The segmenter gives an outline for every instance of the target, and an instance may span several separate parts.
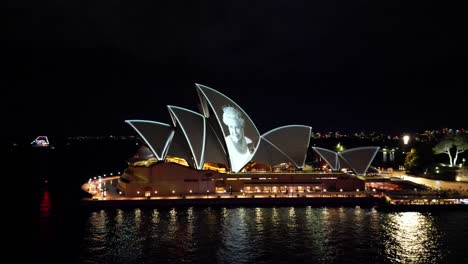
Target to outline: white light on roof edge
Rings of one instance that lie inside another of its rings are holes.
[[[267,141],[276,148],[287,157],[292,161],[297,168],[302,168],[304,167],[307,154],[307,150],[309,146],[310,142],[310,138],[311,132],[312,127],[304,125],[298,125],[294,124],[296,125],[287,125],[275,128],[261,135],[261,137]],[[287,155],[278,147],[270,141],[265,138],[265,137],[273,132],[277,131],[281,129],[289,128],[290,127],[295,127],[308,128],[309,130],[308,140],[307,144],[305,148],[304,158],[301,166],[295,163],[291,157]]]
[[[339,166],[338,153],[337,153],[334,151],[323,148],[317,147],[312,147],[319,155],[322,158],[329,164],[333,171],[334,170],[338,170]],[[333,153],[335,156],[335,166],[332,166],[332,165],[328,159],[324,157],[320,151],[318,150],[326,150],[323,152]]]
[[[134,129],[142,138],[152,151],[154,155],[159,159],[157,160],[163,160],[163,158],[157,153],[149,142],[146,138],[139,130],[136,126],[132,124],[132,122],[139,123],[149,123],[156,124],[164,126],[171,127],[170,125],[163,123],[154,121],[146,120],[125,120],[125,122],[132,126]],[[166,141],[164,149],[162,154],[165,152],[165,149],[167,145],[168,138]]]
[[[236,103],[230,98],[227,96],[211,88],[204,85],[198,84],[196,82],[195,86],[196,85],[198,89],[203,95],[213,111],[220,127],[222,126],[222,124],[221,120],[218,115],[217,112],[213,106],[212,102],[209,100],[208,96],[204,93],[203,89],[205,88],[210,90],[226,98],[230,101],[246,115],[249,120],[252,124],[254,128],[257,133],[257,135],[261,135],[260,134],[255,124],[247,113]],[[251,155],[251,157],[253,157],[257,151],[260,144],[260,136],[256,145],[254,151]],[[241,166],[239,170],[234,172],[239,172],[243,168],[251,161],[249,160],[242,166]],[[223,133],[223,137],[226,137],[226,135],[223,128],[221,131]],[[231,166],[231,171],[232,169],[232,164]]]
[[[346,161],[352,168],[356,173],[358,175],[362,175],[366,173],[371,164],[374,159],[380,148],[381,147],[360,147],[351,149],[338,153],[338,155]],[[374,149],[374,155],[373,153],[372,158],[369,159],[367,166],[365,166],[365,170],[364,170],[363,174],[358,173],[351,162],[341,155],[340,153],[347,153],[362,150],[364,149]]]
[[[188,143],[197,168],[197,169],[201,170],[204,162],[205,143],[206,139],[206,120],[205,116],[202,115],[189,109],[171,105],[167,106],[172,116],[176,119],[178,124],[179,124],[184,135]],[[174,109],[180,109],[178,110],[189,112],[198,116],[202,118],[203,122],[203,137],[201,155],[200,160],[197,160],[194,149],[191,143],[191,141],[188,135],[185,130],[184,126],[177,116],[177,114],[172,110]]]

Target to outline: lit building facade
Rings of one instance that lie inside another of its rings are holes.
[[[171,124],[145,120],[127,120],[126,122],[134,128],[146,145],[141,148],[136,155],[129,160],[129,166],[119,179],[119,187],[123,195],[131,197],[135,196],[174,195],[183,196],[193,194],[251,194],[260,193],[300,195],[309,193],[331,191],[342,192],[364,190],[364,182],[357,175],[364,175],[378,151],[379,147],[367,147],[352,149],[338,153],[320,148],[313,149],[332,169],[332,173],[314,172],[305,167],[312,127],[303,125],[291,125],[279,127],[262,134],[258,130],[254,123],[241,107],[225,95],[211,88],[196,84],[200,102],[199,112],[175,106],[168,106],[168,111],[172,120]],[[355,175],[341,172],[343,168],[351,169]]]

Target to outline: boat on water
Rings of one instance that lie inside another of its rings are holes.
[[[35,147],[46,148],[50,147],[50,143],[47,136],[37,136],[36,139],[31,142],[32,147]]]
[[[420,195],[404,196],[397,196],[399,195],[390,196],[386,195],[385,203],[382,203],[376,207],[376,210],[381,211],[421,211],[444,210],[468,210],[468,197],[457,193],[458,194],[445,195],[442,197],[436,192],[432,192],[432,196],[430,193]]]

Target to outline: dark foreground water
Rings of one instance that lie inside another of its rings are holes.
[[[126,158],[134,152],[134,145],[124,146],[113,144],[83,144],[58,147],[53,151],[11,151],[12,174],[17,179],[16,186],[27,188],[29,213],[27,217],[17,217],[16,212],[4,209],[2,217],[19,222],[19,227],[3,225],[5,233],[18,232],[12,239],[5,239],[5,243],[14,243],[16,251],[12,251],[15,263],[79,263],[305,263],[468,263],[468,211],[424,212],[379,212],[369,208],[259,207],[196,207],[128,209],[110,209],[91,211],[82,209],[78,203],[83,194],[79,187],[90,177],[108,172],[116,168],[124,168]],[[26,211],[22,205],[14,203],[14,207]],[[25,250],[25,240],[32,250]],[[44,179],[48,179],[48,185],[43,184]]]
[[[47,204],[47,196],[43,196],[46,202],[42,203],[37,245],[37,259],[70,263],[273,263],[281,262],[286,263],[468,263],[466,240],[468,236],[468,212],[443,212],[431,213],[409,212],[381,213],[371,208],[258,207],[201,207],[138,209],[113,209],[73,212],[64,217],[52,214]]]

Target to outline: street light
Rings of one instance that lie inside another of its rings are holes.
[[[407,150],[407,146],[410,140],[410,136],[409,135],[405,135],[402,137],[403,143],[402,150],[402,154],[405,154]],[[399,170],[405,170],[406,172],[406,167],[405,169],[403,165],[402,168]],[[404,165],[404,161],[403,159],[403,163]]]
[[[344,146],[339,142],[336,146],[335,149],[336,147],[337,152],[341,152],[345,150]]]
[[[407,145],[409,143],[410,137],[409,135],[404,135],[402,139],[403,139],[404,146],[405,145]]]

